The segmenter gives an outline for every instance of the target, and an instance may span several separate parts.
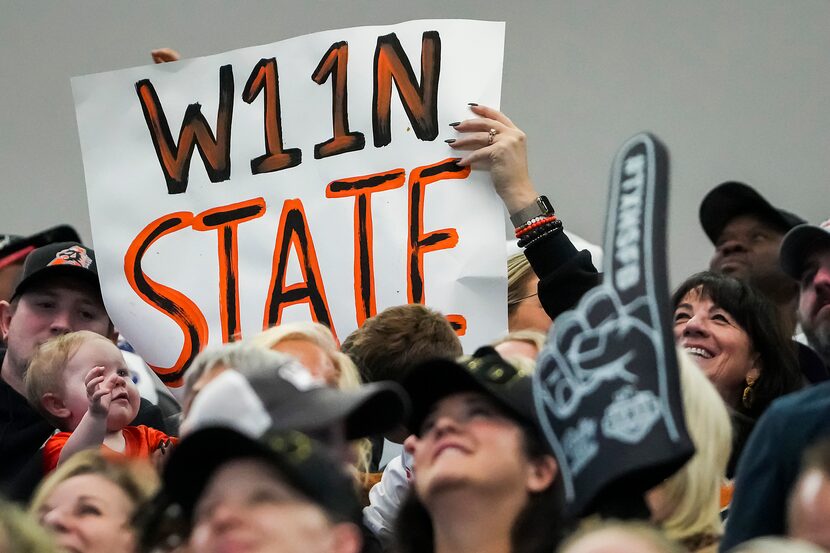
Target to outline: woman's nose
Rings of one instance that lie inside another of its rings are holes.
[[[41,519],[42,524],[47,528],[55,532],[65,532],[67,529],[67,523],[66,516],[61,509],[52,509],[44,514]]]
[[[693,316],[689,319],[688,319],[683,329],[683,336],[704,335],[708,335],[708,330],[706,326],[700,317],[696,316]]]
[[[455,432],[458,428],[458,421],[454,417],[447,415],[442,415],[436,419],[434,426],[434,430],[437,437],[439,437],[451,432]]]
[[[214,530],[218,532],[229,529],[235,526],[239,519],[242,507],[242,504],[232,504],[226,500],[213,507],[210,517],[210,523]]]

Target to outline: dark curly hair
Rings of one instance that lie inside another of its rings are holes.
[[[759,356],[761,367],[760,374],[753,387],[753,401],[749,407],[745,407],[740,397],[736,398],[736,412],[756,420],[774,399],[801,388],[802,382],[794,342],[785,333],[774,306],[765,296],[745,282],[725,275],[704,271],[691,276],[677,288],[672,297],[672,304],[675,309],[689,292],[698,290],[701,296],[709,299],[715,304],[726,311],[749,336],[751,347]]]

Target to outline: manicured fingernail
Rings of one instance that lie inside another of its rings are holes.
[[[452,122],[454,123],[450,123],[449,126],[454,127],[458,127],[456,126],[460,125],[460,122]]]
[[[449,138],[451,139],[447,139],[444,141],[448,144],[451,144],[455,142],[457,140],[455,139]]]
[[[472,107],[476,107],[479,105],[476,103],[468,103],[468,106]]]

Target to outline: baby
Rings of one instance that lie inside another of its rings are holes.
[[[138,413],[140,402],[139,393],[120,350],[107,338],[89,331],[80,331],[56,337],[40,346],[31,360],[26,377],[26,389],[29,402],[38,409],[47,420],[63,431],[52,436],[44,446],[44,460],[47,473],[77,452],[86,449],[102,447],[106,453],[115,453],[131,457],[151,457],[157,450],[163,454],[167,446],[176,440],[157,430],[144,426],[128,426]]]

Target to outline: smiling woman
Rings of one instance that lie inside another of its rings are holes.
[[[413,487],[399,514],[397,537],[401,553],[495,551],[503,553],[539,553],[552,551],[563,532],[561,520],[562,492],[556,461],[547,448],[535,421],[530,375],[509,364],[491,348],[482,348],[472,357],[461,361],[435,360],[414,369],[403,382],[413,401],[413,415],[409,424],[414,434],[405,441],[405,449],[413,457],[414,476]]]
[[[775,309],[769,301],[752,287],[734,278],[709,272],[702,272],[689,277],[673,294],[674,316],[674,331],[677,344],[687,351],[712,382],[730,409],[736,434],[730,468],[731,473],[743,444],[755,422],[774,399],[800,388],[802,383],[796,360],[794,344],[784,333],[775,316]]]
[[[149,464],[133,460],[113,461],[104,458],[99,451],[88,450],[77,454],[51,474],[39,487],[30,506],[30,513],[39,520],[41,524],[52,532],[61,550],[79,553],[133,553],[136,549],[135,531],[131,522],[139,506],[149,499],[158,485],[158,476]]]

